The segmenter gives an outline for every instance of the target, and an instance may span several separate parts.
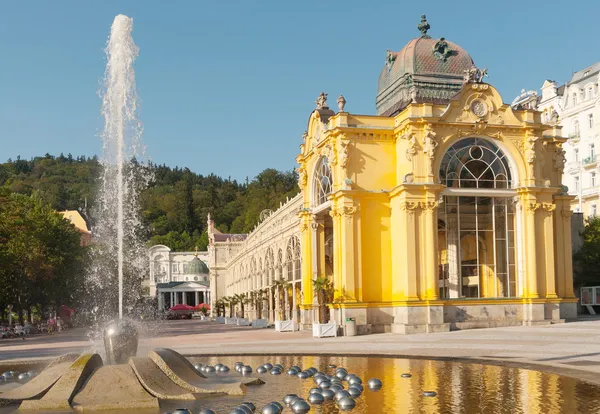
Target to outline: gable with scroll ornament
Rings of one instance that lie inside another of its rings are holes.
[[[502,98],[495,88],[489,84],[479,83],[466,83],[461,90],[450,102],[439,120],[446,122],[459,122],[470,123],[485,122],[490,125],[520,125],[520,121],[517,119],[509,105],[503,103]]]

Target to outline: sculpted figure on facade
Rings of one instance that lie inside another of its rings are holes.
[[[488,76],[487,71],[487,67],[481,70],[474,65],[472,65],[471,68],[464,71],[465,75],[464,75],[463,79],[465,83],[483,83],[483,79]]]
[[[340,143],[340,147],[341,149],[339,162],[340,160],[340,166],[345,169],[347,166],[349,156],[348,155],[348,150],[349,142],[345,140],[341,140]]]
[[[321,93],[315,102],[316,106],[316,109],[320,109],[327,108],[327,94],[323,92],[321,92]]]
[[[555,150],[554,157],[554,169],[562,174],[564,171],[564,166],[566,161],[565,156],[565,151],[562,147],[557,145]]]
[[[413,156],[416,155],[417,151],[417,140],[415,136],[413,134],[409,134],[408,139],[408,147],[406,151],[406,158],[409,162],[413,160]]]
[[[435,154],[436,149],[439,144],[435,141],[436,134],[433,129],[431,125],[427,125],[425,129],[425,134],[423,148],[423,152],[427,155],[428,173],[429,175],[433,175],[433,165]]]

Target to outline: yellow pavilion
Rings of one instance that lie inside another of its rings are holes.
[[[324,92],[316,101],[317,108],[312,112],[297,161],[302,195],[300,214],[301,288],[298,293],[299,323],[306,327],[325,317],[343,325],[346,318],[355,318],[359,333],[380,332],[416,333],[492,326],[555,323],[577,316],[572,276],[570,206],[572,198],[560,184],[564,166],[564,139],[558,126],[544,125],[538,111],[510,109],[493,86],[484,82],[487,71],[478,69],[464,49],[448,40],[429,36],[429,26],[424,15],[418,27],[421,34],[398,52],[388,51],[378,84],[377,115],[361,115],[345,112],[345,98],[337,98],[338,113],[329,108]],[[312,281],[325,276],[333,282],[334,296],[328,312],[320,317]]]

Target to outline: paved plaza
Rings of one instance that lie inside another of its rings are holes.
[[[146,323],[147,332],[140,339],[139,354],[143,354],[153,348],[168,347],[186,355],[317,354],[346,355],[378,355],[465,360],[537,369],[577,377],[600,385],[600,321],[593,320],[544,326],[496,328],[429,334],[401,335],[393,334],[377,334],[365,336],[312,339],[311,332],[280,333],[270,329],[254,330],[248,327],[240,327],[192,320],[188,321],[166,321]],[[50,336],[46,335],[35,336],[25,339],[0,340],[0,362],[10,359],[29,359],[48,358],[71,352],[81,352],[101,350],[102,346],[100,339],[91,340],[87,329],[75,329]]]

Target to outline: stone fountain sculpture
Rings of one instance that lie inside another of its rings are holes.
[[[151,351],[147,357],[136,357],[138,338],[138,334],[134,324],[126,320],[117,320],[109,323],[104,330],[104,340],[107,366],[98,354],[86,354],[79,356],[71,354],[60,357],[48,365],[40,374],[24,384],[4,392],[0,392],[0,405],[21,403],[19,409],[34,411],[67,410],[86,411],[115,410],[158,410],[160,400],[192,400],[215,395],[245,395],[248,386],[265,384],[260,378],[240,378],[218,375],[206,376],[195,369],[187,359],[173,350],[161,348]]]

